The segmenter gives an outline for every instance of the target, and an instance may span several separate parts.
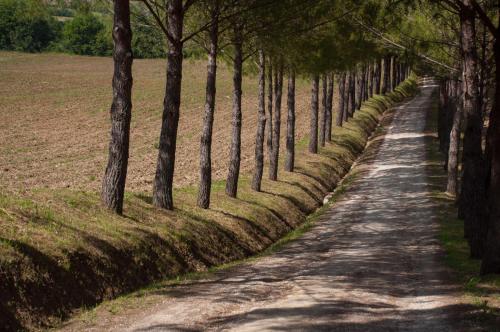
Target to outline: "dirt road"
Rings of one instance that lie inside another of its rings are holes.
[[[358,177],[343,196],[320,219],[312,230],[277,253],[252,263],[218,273],[210,280],[198,281],[168,290],[162,303],[139,314],[120,318],[104,328],[124,331],[188,331],[211,330],[260,331],[451,331],[461,330],[456,324],[461,305],[439,259],[441,252],[435,238],[437,227],[435,217],[437,208],[429,197],[431,186],[426,169],[426,139],[430,134],[425,132],[426,114],[434,87],[431,82],[423,82],[420,95],[397,109],[385,135],[373,141],[364,157],[357,165]]]

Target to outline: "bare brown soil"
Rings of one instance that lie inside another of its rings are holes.
[[[0,186],[14,190],[41,188],[68,188],[92,191],[98,191],[106,162],[109,125],[109,108],[111,101],[112,60],[108,58],[71,56],[58,54],[31,54],[0,52],[0,142]],[[149,192],[152,188],[152,181],[155,170],[165,82],[165,60],[135,60],[133,67],[134,82],[133,93],[133,116],[131,130],[131,146],[127,190]],[[182,99],[175,177],[175,186],[180,187],[196,183],[198,178],[199,147],[205,86],[206,64],[203,60],[189,61],[185,62],[183,76]],[[231,71],[221,62],[218,72],[217,97],[213,141],[213,173],[215,179],[224,179],[227,172],[231,123],[232,80]],[[252,170],[257,111],[257,81],[255,75],[248,74],[243,79],[242,173]],[[306,81],[300,79],[297,83],[297,105],[296,136],[299,141],[307,135],[309,123],[308,116],[310,89]]]

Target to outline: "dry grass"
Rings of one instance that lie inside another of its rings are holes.
[[[0,106],[7,119],[0,124],[1,147],[0,218],[0,325],[12,329],[54,325],[77,308],[90,306],[165,278],[192,271],[203,271],[210,267],[241,259],[262,251],[304,222],[307,215],[320,206],[325,194],[333,189],[361,152],[381,113],[389,106],[412,92],[413,83],[405,83],[404,88],[388,97],[375,96],[342,128],[334,128],[333,143],[320,150],[320,155],[311,155],[305,151],[309,88],[303,82],[299,83],[298,99],[299,111],[298,118],[297,171],[293,173],[280,172],[280,182],[264,181],[262,194],[250,190],[248,171],[252,166],[255,113],[255,79],[246,79],[243,173],[237,200],[224,195],[224,181],[214,181],[211,210],[196,208],[196,187],[188,184],[196,181],[200,116],[203,99],[204,63],[186,63],[184,94],[176,184],[183,185],[175,191],[176,211],[163,211],[152,207],[149,193],[156,155],[155,143],[158,134],[163,84],[163,61],[135,61],[134,118],[130,183],[125,202],[125,217],[116,216],[101,207],[97,190],[106,155],[110,70],[110,59],[46,54],[36,55],[1,53]],[[215,133],[215,172],[220,179],[225,173],[228,136],[230,73],[222,68],[220,75],[219,97]]]

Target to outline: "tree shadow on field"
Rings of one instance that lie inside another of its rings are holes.
[[[267,212],[265,213],[270,213],[273,217],[285,226],[285,228],[289,229],[293,228],[283,215],[273,208],[260,203],[254,200],[248,198],[243,200],[245,202],[252,205],[256,208],[265,210]]]
[[[353,155],[358,153],[364,149],[364,144],[361,143],[361,140],[355,142],[354,140],[350,139],[348,135],[347,134],[343,134],[338,136],[333,139],[333,143],[339,146],[344,148],[348,151],[353,154]]]
[[[271,195],[276,196],[288,201],[293,205],[297,207],[304,215],[308,215],[311,211],[311,209],[305,204],[301,201],[294,197],[290,195],[280,193],[264,191],[263,192]],[[289,226],[292,228],[291,224]]]
[[[217,252],[210,252],[219,246],[210,246],[212,242],[226,243],[228,248],[235,250],[241,254],[237,255],[243,257],[253,254],[253,250],[245,243],[240,241],[238,235],[231,230],[224,227],[220,224],[209,218],[203,218],[183,208],[182,213],[197,222],[192,224],[188,228],[191,239],[188,242],[195,257],[199,258],[208,267],[216,264],[213,259],[213,255],[217,256]],[[218,210],[213,210],[219,213],[232,218],[249,228],[251,233],[266,237],[265,233],[262,229],[257,227],[248,219]],[[202,248],[200,244],[204,245]]]
[[[219,209],[215,209],[213,210],[233,219],[240,221],[248,226],[253,229],[253,232],[256,232],[267,239],[268,241],[273,242],[273,239],[269,236],[269,232],[258,224],[248,219],[229,212],[224,211]]]
[[[294,172],[301,175],[305,177],[313,180],[321,186],[322,187],[316,186],[317,190],[323,193],[327,192],[331,189],[329,185],[324,179],[317,175],[307,171],[306,169],[300,166],[297,166]],[[314,169],[314,163],[309,162],[307,165],[308,168],[310,168]]]
[[[283,182],[295,187],[297,187],[310,197],[313,200],[318,202],[322,200],[323,196],[322,194],[319,196],[316,194],[311,190],[302,184],[296,181],[283,181]],[[315,190],[319,191],[320,190],[316,187],[315,186]]]

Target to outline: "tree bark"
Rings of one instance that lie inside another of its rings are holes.
[[[399,80],[398,85],[401,84],[404,80],[403,74],[404,72],[404,65],[401,63],[400,62],[398,69],[398,76]]]
[[[356,109],[356,92],[355,75],[354,71],[351,71],[349,75],[349,114],[348,112],[349,117],[353,117]]]
[[[286,148],[285,170],[289,172],[294,172],[295,150],[295,73],[293,69],[290,69],[289,73],[288,82],[287,106],[288,110],[287,123]]]
[[[210,204],[211,182],[212,169],[211,166],[211,154],[212,138],[214,115],[215,108],[216,88],[217,56],[218,48],[218,23],[219,9],[218,2],[215,0],[211,13],[211,18],[212,24],[209,30],[209,46],[207,70],[205,108],[200,146],[200,178],[197,202],[198,206],[205,209],[209,208]]]
[[[273,126],[272,139],[272,149],[270,162],[270,166],[269,179],[273,181],[277,181],[278,177],[278,166],[279,158],[280,140],[281,118],[282,87],[283,85],[283,66],[279,65],[275,70],[274,81],[274,103],[275,107],[274,112]]]
[[[368,99],[369,91],[369,76],[368,78],[369,73],[368,69],[369,69],[367,65],[364,65],[363,68],[363,102],[367,100]]]
[[[395,81],[396,73],[396,57],[394,56],[393,55],[390,59],[390,75],[389,90],[390,92],[394,91],[396,85]]]
[[[269,162],[272,158],[273,144],[272,138],[273,132],[273,100],[274,96],[273,89],[273,68],[271,58],[269,58],[269,63],[267,75],[268,81],[268,100],[267,115],[266,124],[267,140],[266,142],[268,158]],[[271,173],[271,167],[269,163],[269,173]]]
[[[318,115],[319,83],[319,79],[320,81],[319,75],[314,75],[312,81],[311,109],[310,114],[310,135],[309,148],[309,152],[316,154],[318,151]]]
[[[350,72],[347,72],[346,75],[344,91],[344,102],[343,117],[343,121],[344,123],[348,121],[348,119],[350,111],[351,103],[350,78]]]
[[[483,23],[482,28],[482,33],[480,45],[481,45],[481,54],[479,62],[480,69],[479,72],[479,80],[478,93],[479,107],[481,108],[481,112],[484,120],[487,113],[486,107],[487,108],[489,91],[488,76],[487,72],[488,70],[488,56],[487,54],[489,46],[489,43],[486,26]]]
[[[374,93],[377,94],[381,94],[382,78],[382,69],[383,59],[380,59],[380,60],[376,62],[375,83],[375,89]]]
[[[363,70],[361,69],[355,71],[355,83],[354,81],[355,87],[355,104],[356,102],[355,109],[360,111],[362,102],[363,94]]]
[[[375,64],[371,63],[369,65],[369,79],[368,77],[369,83],[369,93],[368,97],[371,98],[373,97],[374,93],[374,76],[375,74],[374,65]]]
[[[326,135],[325,139],[327,142],[331,142],[332,138],[332,125],[333,109],[332,111],[333,105],[334,81],[334,74],[330,73],[328,76],[327,98],[327,106],[325,130]]]
[[[500,42],[496,39],[493,47],[495,64],[495,89],[493,105],[490,115],[488,133],[487,151],[489,163],[488,196],[488,210],[489,214],[487,236],[481,268],[481,275],[492,273],[500,274],[500,179]]]
[[[460,84],[458,80],[448,80],[447,83],[446,94],[447,92],[447,102],[444,117],[444,142],[445,160],[444,169],[448,171],[448,159],[449,155],[450,143],[450,134],[452,129],[454,116],[455,113],[459,107],[462,109],[462,118],[463,116],[463,111],[460,97],[461,93],[459,92]]]
[[[399,84],[400,82],[400,65],[399,61],[397,61],[396,66],[396,82],[395,86],[396,88]]]
[[[230,152],[229,170],[226,185],[226,194],[233,198],[237,196],[238,182],[239,178],[241,155],[241,138],[242,116],[241,104],[242,90],[242,65],[243,61],[242,54],[242,33],[240,25],[236,25],[234,28],[234,38],[233,42],[234,48],[233,71],[233,99],[232,122],[232,130]]]
[[[463,74],[463,101],[465,130],[464,134],[462,163],[463,167],[462,188],[459,203],[459,209],[461,209],[465,224],[464,229],[470,245],[471,257],[476,258],[482,257],[486,230],[485,201],[485,173],[481,142],[482,124],[482,117],[478,99],[477,63],[478,59],[475,42],[475,14],[472,8],[471,0],[464,0],[460,12],[462,40]]]
[[[389,92],[390,76],[390,66],[391,58],[390,56],[386,56],[383,60],[383,78],[381,88],[381,94],[386,94]]]
[[[261,184],[263,175],[264,161],[264,140],[266,120],[265,105],[265,58],[263,50],[259,50],[259,87],[258,89],[259,93],[258,120],[256,137],[255,152],[255,168],[252,183],[252,189],[259,192],[261,191]]]
[[[321,110],[319,118],[319,143],[321,147],[325,146],[326,129],[327,97],[327,89],[328,91],[327,82],[327,77],[324,73],[321,78],[322,84],[322,89]]]
[[[460,136],[462,116],[463,112],[460,106],[456,110],[453,119],[453,124],[450,133],[448,154],[447,173],[447,187],[446,191],[449,195],[456,196],[457,192],[458,165],[458,158],[459,150]]]
[[[347,104],[346,95],[346,73],[342,72],[339,76],[338,88],[339,94],[338,111],[337,109],[336,124],[337,126],[342,127],[344,118],[345,110],[345,105]]]
[[[184,13],[182,0],[170,0],[167,6],[167,29],[171,37],[168,41],[167,70],[167,75],[161,129],[160,134],[158,158],[153,190],[153,203],[156,207],[172,210],[174,206],[172,193],[175,164],[177,133],[179,118],[179,111],[181,99],[182,68],[183,62],[183,46],[182,42]]]
[[[394,67],[393,72],[394,70],[394,75],[393,91],[395,90],[399,83],[398,82],[398,73],[399,61],[397,57],[394,57],[394,61],[393,65]]]
[[[130,7],[129,0],[114,0],[114,21],[113,30],[114,50],[113,54],[114,66],[114,72],[112,84],[113,90],[113,99],[110,111],[111,121],[111,137],[109,145],[109,157],[102,184],[101,200],[106,207],[118,214],[122,214],[123,210],[123,203],[129,155],[129,145],[131,114],[132,107],[131,94],[133,81],[132,74],[132,67],[133,57],[131,45],[132,33],[130,23]]]
[[[447,153],[446,148],[445,150],[446,144],[446,119],[448,107],[448,94],[447,89],[448,81],[444,80],[440,82],[440,87],[439,91],[440,95],[439,99],[438,116],[438,129],[439,147],[441,152]]]

